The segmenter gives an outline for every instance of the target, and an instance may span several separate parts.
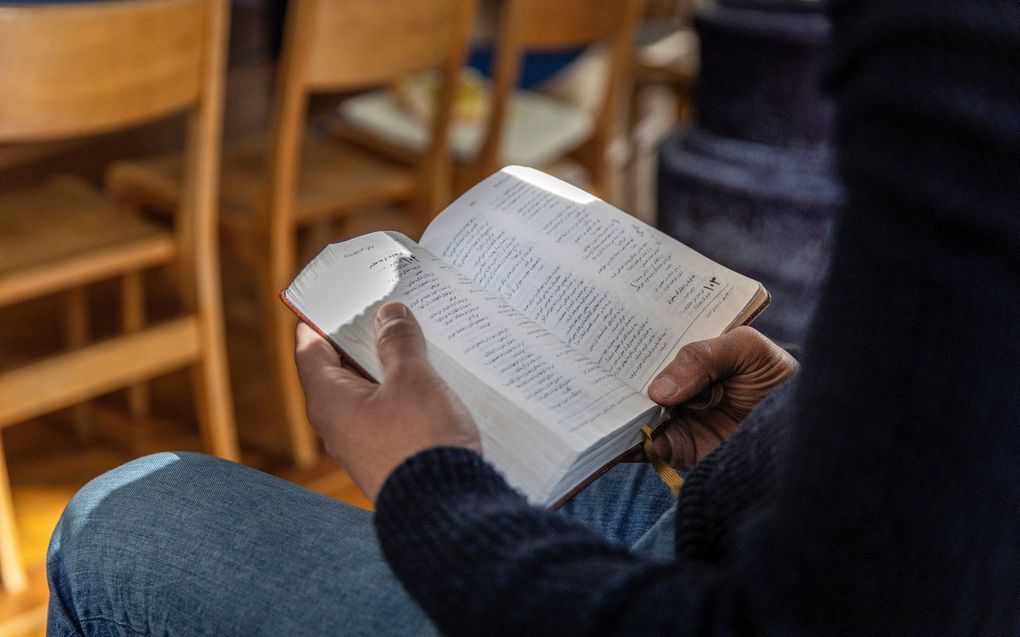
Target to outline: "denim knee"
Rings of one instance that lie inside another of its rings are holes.
[[[119,526],[123,526],[124,516],[118,515],[118,507],[126,507],[132,500],[121,496],[132,489],[132,485],[139,484],[144,480],[145,487],[138,486],[140,499],[157,496],[153,489],[166,481],[165,489],[169,494],[174,491],[178,476],[203,473],[213,465],[229,463],[207,455],[188,452],[161,452],[138,458],[98,476],[80,489],[67,505],[53,533],[48,554],[48,563],[60,560],[61,555],[73,551],[76,544],[103,534],[106,522],[116,517]],[[89,552],[74,556],[76,561],[89,559]],[[131,511],[121,511],[126,516],[131,515]]]
[[[194,453],[164,452],[141,457],[95,478],[79,490],[66,507],[52,535],[47,555],[47,573],[51,594],[48,621],[51,635],[80,634],[79,620],[97,608],[103,608],[104,583],[129,580],[133,564],[123,559],[125,549],[130,545],[139,546],[139,538],[146,537],[148,527],[157,523],[149,512],[161,506],[173,506],[173,497],[187,476],[215,473],[232,464],[212,457]]]

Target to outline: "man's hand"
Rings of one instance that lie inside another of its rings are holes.
[[[692,343],[681,349],[675,358],[649,386],[649,397],[662,405],[671,406],[702,401],[713,385],[722,385],[722,400],[716,405],[702,410],[678,409],[673,420],[655,441],[655,448],[659,455],[677,469],[688,470],[735,432],[741,422],[769,393],[795,374],[800,367],[792,356],[760,333],[749,327],[739,327],[719,337]]]
[[[386,478],[406,459],[425,449],[440,446],[460,446],[480,451],[480,439],[471,415],[431,366],[426,358],[425,343],[420,327],[408,308],[400,303],[387,303],[379,309],[375,322],[378,351],[385,373],[381,384],[376,384],[342,367],[340,358],[329,342],[303,323],[298,326],[296,361],[305,392],[309,419],[322,438],[330,455],[345,468],[367,497],[374,502]]]

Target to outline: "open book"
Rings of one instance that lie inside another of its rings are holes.
[[[375,346],[373,318],[380,305],[399,300],[412,309],[426,337],[429,360],[475,416],[485,457],[534,503],[557,506],[642,441],[641,426],[661,424],[666,412],[647,397],[647,386],[686,343],[719,335],[734,326],[750,322],[770,301],[761,284],[716,264],[673,239],[573,186],[534,169],[510,166],[480,182],[435,218],[417,243],[398,233],[380,231],[329,246],[310,262],[281,295],[286,305],[327,338],[370,379],[383,377]]]

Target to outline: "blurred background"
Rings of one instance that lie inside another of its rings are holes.
[[[112,2],[0,4],[0,636],[43,635],[47,596],[44,565],[48,538],[66,502],[88,480],[134,457],[160,450],[199,450],[243,462],[357,506],[370,506],[343,471],[322,453],[306,421],[292,358],[294,319],[276,298],[304,262],[329,242],[384,228],[417,237],[430,218],[473,183],[508,163],[536,166],[579,185],[729,267],[761,280],[773,295],[773,305],[755,325],[786,344],[802,341],[828,257],[828,236],[840,199],[828,146],[832,112],[817,86],[828,29],[822,2],[807,0],[559,0],[124,0]]]

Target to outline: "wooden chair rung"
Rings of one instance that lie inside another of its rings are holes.
[[[0,273],[0,306],[12,305],[33,298],[114,277],[122,273],[126,268],[141,269],[171,261],[178,249],[171,237],[157,237],[143,243],[136,243],[99,253],[88,254],[76,259],[69,259],[63,262],[7,275]]]
[[[0,427],[32,418],[120,388],[145,379],[183,367],[198,359],[201,353],[197,317],[191,316],[165,322],[144,330],[65,353],[52,356],[7,372],[0,376]]]

